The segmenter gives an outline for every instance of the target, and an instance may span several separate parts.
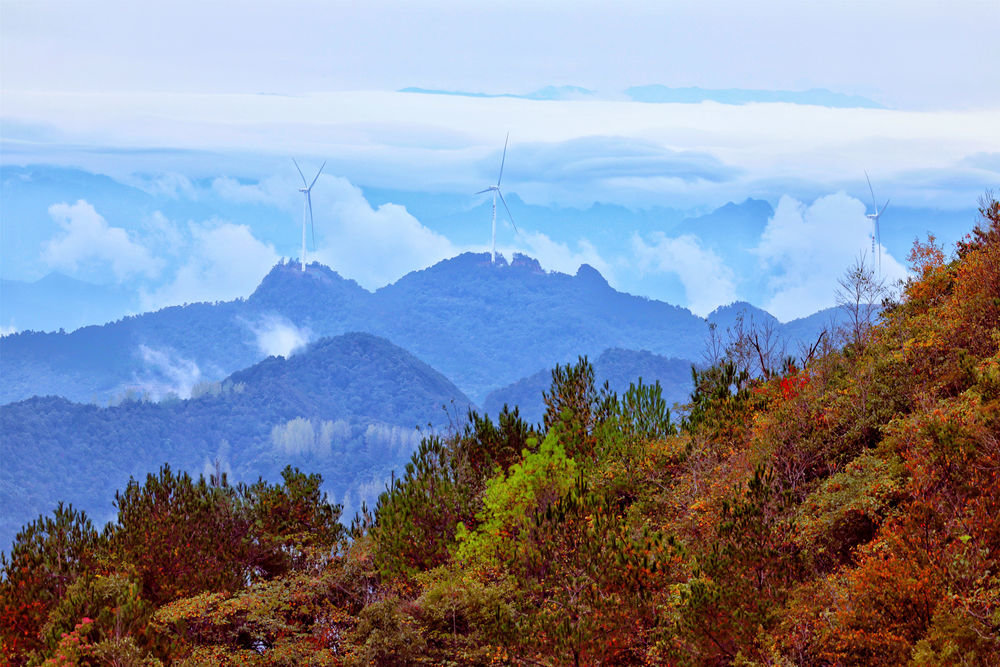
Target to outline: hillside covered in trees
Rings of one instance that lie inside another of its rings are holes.
[[[373,498],[393,470],[405,462],[420,440],[418,429],[443,429],[470,407],[469,399],[442,375],[389,341],[367,334],[355,333],[318,340],[290,358],[270,357],[219,382],[203,384],[194,398],[150,402],[135,398],[107,408],[73,403],[57,397],[36,398],[0,407],[1,451],[6,461],[0,469],[0,550],[8,550],[18,529],[26,521],[55,507],[60,500],[71,502],[101,522],[113,515],[112,494],[132,477],[142,478],[168,460],[178,470],[198,472],[219,465],[234,481],[277,480],[286,464],[305,467],[324,476],[324,489],[339,501],[359,506],[358,487],[369,485]]]
[[[395,664],[990,665],[1000,651],[1000,203],[984,200],[979,226],[948,255],[932,241],[915,243],[910,257],[914,276],[872,327],[863,307],[839,340],[827,339],[800,359],[775,359],[752,372],[744,349],[731,345],[716,365],[696,373],[694,391],[680,421],[672,421],[656,386],[633,386],[621,396],[599,390],[588,362],[554,369],[543,424],[537,430],[507,411],[495,421],[472,414],[468,425],[450,436],[426,438],[403,473],[346,529],[337,524],[338,509],[320,496],[319,479],[288,469],[281,484],[229,485],[219,474],[198,482],[168,469],[131,483],[117,495],[118,518],[102,532],[67,506],[26,526],[0,564],[0,650],[16,664]],[[849,284],[863,296],[873,276],[861,270]]]

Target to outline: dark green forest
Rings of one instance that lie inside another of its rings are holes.
[[[277,479],[289,461],[319,469],[326,475],[326,488],[335,492],[338,500],[360,480],[385,479],[408,458],[418,440],[414,428],[442,429],[469,409],[469,400],[446,378],[395,345],[369,334],[350,334],[316,341],[306,350],[287,359],[271,357],[218,383],[202,386],[200,395],[188,400],[147,401],[138,396],[107,408],[73,403],[58,397],[36,398],[0,407],[1,452],[6,462],[0,476],[0,505],[6,509],[0,521],[1,549],[7,549],[16,531],[27,519],[52,508],[60,498],[105,518],[113,516],[112,496],[132,476],[140,479],[168,460],[177,470],[200,471],[219,460],[236,480]]]

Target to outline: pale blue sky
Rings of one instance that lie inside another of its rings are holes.
[[[330,160],[316,192],[319,258],[371,289],[461,250],[486,250],[488,220],[475,241],[427,215],[422,220],[401,206],[378,208],[358,188],[397,190],[396,204],[419,192],[461,199],[452,217],[478,204],[469,194],[492,183],[505,133],[512,134],[504,190],[534,207],[587,207],[597,203],[701,213],[751,197],[769,201],[776,215],[738,266],[711,249],[696,230],[640,229],[635,218],[622,217],[609,245],[605,229],[581,228],[576,236],[531,223],[518,235],[500,223],[500,248],[533,254],[548,268],[571,272],[583,261],[600,268],[615,285],[689,306],[700,314],[740,297],[748,270],[759,272],[767,288],[755,298],[785,320],[831,304],[836,277],[868,244],[866,168],[894,208],[955,213],[964,225],[977,196],[1000,181],[1000,48],[993,32],[1000,21],[1000,4],[992,0],[859,2],[401,2],[93,2],[0,0],[0,166],[55,165],[111,176],[122,184],[155,194],[159,207],[193,212],[171,218],[157,211],[94,206],[97,196],[52,186],[1,220],[7,233],[3,277],[28,280],[54,269],[85,279],[119,280],[142,290],[146,306],[246,295],[276,258],[295,254],[300,212],[291,155],[312,166]],[[627,98],[628,87],[644,85],[801,91],[816,88],[868,98],[884,108],[836,108],[798,104],[649,104]],[[398,93],[404,87],[522,94],[547,86],[583,86],[594,95],[555,101]],[[287,216],[287,230],[264,227],[254,205]],[[905,247],[886,247],[889,269],[899,278]],[[206,253],[201,240],[227,238],[231,252]],[[27,230],[23,242],[14,258],[10,239]],[[918,226],[896,234],[907,239],[928,231]]]
[[[3,88],[16,90],[258,92],[298,93],[337,90],[390,90],[408,86],[470,89],[491,92],[526,92],[549,84],[582,86],[612,95],[630,86],[654,83],[712,88],[803,89],[824,88],[866,96],[893,108],[950,109],[997,106],[1000,101],[1000,48],[993,32],[1000,18],[1000,4],[992,0],[833,0],[829,2],[709,0],[596,2],[591,0],[529,2],[242,1],[238,2],[99,0],[2,0]]]

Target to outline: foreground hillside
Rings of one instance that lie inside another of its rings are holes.
[[[83,516],[65,507],[28,525],[2,563],[0,630],[4,650],[17,663],[81,664],[398,664],[993,665],[1000,654],[1000,262],[1000,203],[987,201],[979,228],[948,257],[930,241],[913,246],[914,278],[873,328],[859,317],[838,343],[798,359],[769,359],[751,376],[737,344],[719,364],[699,373],[689,407],[677,428],[656,387],[635,386],[620,397],[599,392],[587,362],[554,370],[541,432],[505,412],[497,423],[475,416],[466,428],[448,437],[425,439],[406,470],[344,536],[334,522],[338,510],[317,493],[319,481],[288,469],[281,485],[230,486],[218,478],[197,483],[166,468],[118,494],[118,520],[100,535]],[[861,272],[854,284],[862,292],[872,276]]]
[[[606,382],[610,389],[619,394],[624,394],[632,383],[641,380],[648,384],[660,383],[663,397],[668,406],[686,402],[692,387],[691,376],[692,362],[680,359],[670,359],[645,351],[641,352],[609,348],[593,361],[595,385],[602,388]],[[545,369],[490,393],[482,403],[483,410],[490,415],[498,414],[505,406],[517,406],[522,419],[533,424],[542,422],[546,407],[543,398],[551,383],[551,369]]]

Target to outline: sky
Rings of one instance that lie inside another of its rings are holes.
[[[505,137],[511,135],[503,185],[519,230],[500,211],[497,246],[508,256],[517,250],[537,257],[545,268],[573,273],[583,261],[597,267],[617,288],[685,305],[701,316],[736,299],[750,299],[786,320],[832,305],[836,279],[858,255],[871,252],[867,169],[880,199],[891,199],[881,255],[887,279],[904,278],[906,246],[933,219],[970,227],[977,197],[1000,181],[1000,50],[992,33],[1000,18],[1000,4],[986,0],[883,2],[587,2],[179,2],[163,3],[0,0],[0,165],[18,186],[5,187],[0,248],[2,278],[33,281],[53,269],[96,283],[129,285],[144,308],[247,295],[278,258],[299,255],[301,201],[291,155],[310,173],[327,161],[314,194],[318,244],[313,256],[371,290],[461,251],[489,249],[486,203],[470,194],[495,182]],[[638,102],[629,88],[650,85],[711,90],[792,91],[825,90],[866,104]],[[751,198],[767,201],[774,211],[748,243],[729,249],[706,230],[677,224],[673,215],[694,217]],[[109,191],[81,191],[76,173],[104,175],[136,197],[104,201]],[[552,86],[548,99],[405,93],[403,88],[523,95]],[[618,207],[612,220],[583,215],[594,206]]]

